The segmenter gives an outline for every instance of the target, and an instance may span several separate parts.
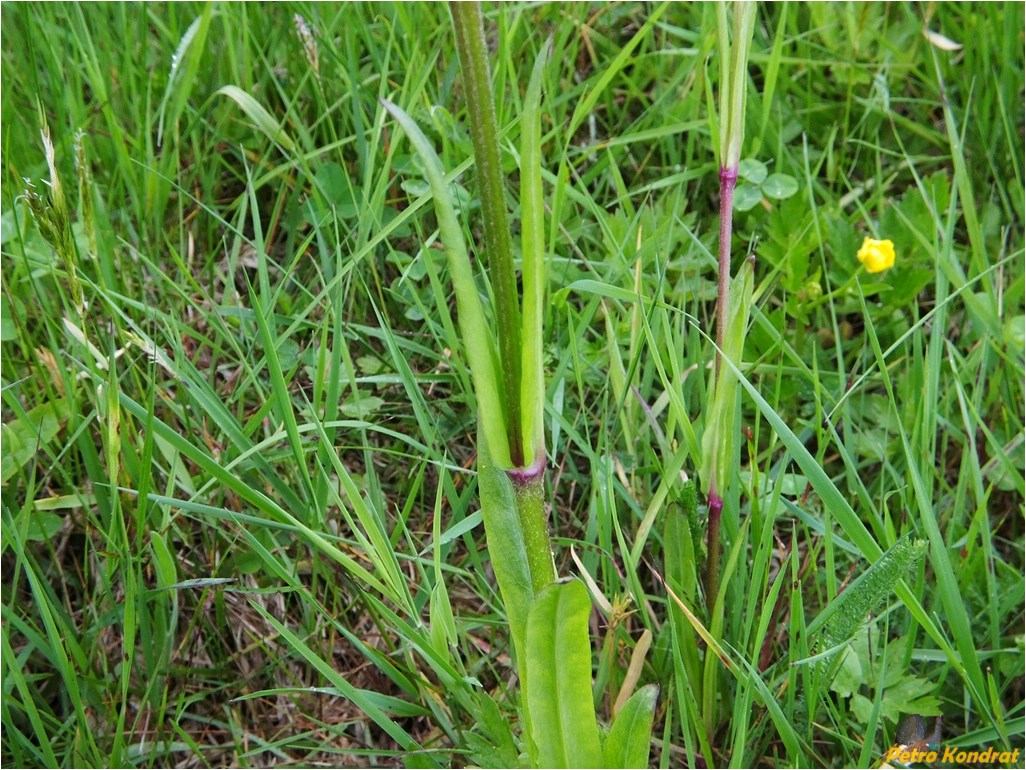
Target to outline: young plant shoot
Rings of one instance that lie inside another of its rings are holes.
[[[540,119],[541,79],[549,47],[538,56],[526,94],[521,122],[521,194],[523,275],[523,308],[519,304],[496,122],[480,4],[455,2],[451,7],[464,85],[484,223],[483,261],[494,304],[495,331],[489,329],[442,166],[430,143],[409,116],[393,104],[385,104],[423,157],[456,294],[460,328],[478,402],[478,459],[479,489],[489,551],[509,621],[519,675],[526,752],[532,766],[590,767],[646,764],[657,688],[642,688],[619,713],[606,742],[601,741],[591,687],[591,648],[587,626],[592,604],[584,585],[577,580],[557,581],[546,519],[544,477],[546,454],[542,429],[544,390],[541,343],[545,277],[544,205],[541,180]]]
[[[739,295],[732,298],[730,273],[733,199],[743,138],[748,56],[753,34],[756,6],[754,2],[734,2],[733,35],[729,32],[726,2],[717,6],[720,56],[719,134],[720,222],[718,256],[718,289],[716,323],[717,359],[712,378],[711,399],[707,413],[703,438],[704,485],[709,511],[707,551],[706,600],[711,610],[717,600],[720,564],[720,532],[725,492],[732,473],[737,432],[737,380],[730,368],[722,365],[723,356],[740,365],[753,284],[753,265],[747,260],[738,277],[742,287]]]

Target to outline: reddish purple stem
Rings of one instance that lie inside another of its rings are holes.
[[[708,516],[707,564],[706,583],[706,604],[711,615],[714,608],[719,586],[720,538],[723,500],[715,486],[710,491],[708,497]]]

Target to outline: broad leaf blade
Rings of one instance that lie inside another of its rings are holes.
[[[538,759],[531,739],[531,712],[526,705],[532,685],[528,668],[526,641],[529,613],[535,597],[527,548],[512,482],[504,470],[496,466],[491,456],[486,438],[479,421],[478,444],[478,487],[489,553],[509,623],[520,681],[522,701],[525,705],[523,730],[532,760]]]
[[[617,716],[603,745],[604,765],[609,768],[647,768],[651,743],[651,731],[655,707],[659,691],[658,684],[649,684],[639,689],[625,704]]]
[[[23,418],[16,418],[2,426],[2,443],[4,448],[0,474],[0,481],[5,483],[36,456],[37,450],[42,446],[51,442],[57,435],[69,412],[69,408],[65,399],[59,399],[36,406],[28,411]]]
[[[592,768],[604,766],[592,697],[591,654],[587,625],[591,605],[585,586],[578,580],[564,583],[552,583],[539,594],[529,614],[527,630],[527,669],[531,685],[526,691],[526,700],[539,767],[566,768]]]
[[[516,652],[520,655],[525,654],[525,637],[529,614],[534,598],[529,562],[512,483],[506,473],[494,463],[485,437],[482,430],[478,438],[478,483],[489,553],[506,610]],[[526,688],[526,681],[521,684]]]

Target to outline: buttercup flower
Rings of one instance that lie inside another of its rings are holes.
[[[892,267],[895,261],[894,243],[890,240],[878,240],[866,237],[857,254],[858,259],[866,268],[868,272],[875,273],[883,271]]]

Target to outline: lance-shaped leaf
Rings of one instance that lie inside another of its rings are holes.
[[[717,4],[719,41],[720,77],[719,95],[720,167],[737,167],[743,135],[748,56],[754,30],[756,7],[755,2],[734,2],[733,40],[729,37],[727,19],[727,2]]]
[[[591,606],[586,587],[578,579],[567,582],[551,584],[540,593],[530,611],[527,632],[527,668],[530,684],[525,697],[531,721],[531,736],[537,752],[536,766],[555,768],[594,768],[604,766],[592,695],[591,652],[587,624]]]
[[[535,596],[530,556],[513,483],[505,471],[494,464],[479,420],[478,447],[478,486],[489,553],[509,624],[520,679],[521,697],[524,704],[524,734],[527,739],[528,753],[533,760],[538,758],[531,738],[532,713],[527,703],[533,684],[527,661],[529,654],[527,650],[528,618]],[[539,766],[537,761],[531,761],[534,766]]]
[[[533,464],[536,452],[544,454],[543,418],[545,393],[542,351],[544,300],[546,278],[544,216],[544,204],[542,191],[540,121],[539,109],[542,76],[551,46],[546,45],[536,60],[526,95],[521,123],[521,192],[523,275],[522,351],[521,414],[523,421],[523,441],[526,467]]]
[[[226,85],[214,93],[229,97],[238,105],[253,122],[258,129],[287,152],[292,154],[296,149],[296,145],[283,127],[259,101],[245,90],[233,85]]]

